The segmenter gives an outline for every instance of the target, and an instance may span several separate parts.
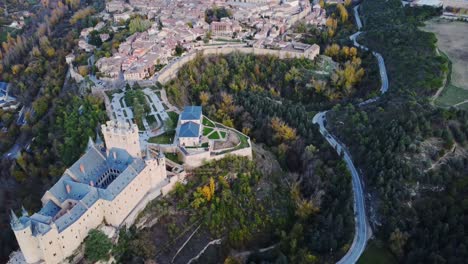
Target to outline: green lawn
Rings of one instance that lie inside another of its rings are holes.
[[[468,90],[463,89],[450,84],[442,91],[442,92],[440,96],[436,99],[436,103],[437,105],[445,107],[449,107],[468,99]]]
[[[248,138],[248,137],[240,133],[235,133],[237,134],[239,138],[241,143],[238,147],[237,149],[241,149],[244,148],[249,147]]]
[[[150,138],[148,141],[149,143],[162,144],[172,144],[174,139],[175,134],[175,130],[171,131],[169,131],[159,136]]]
[[[220,139],[219,133],[216,131],[214,132],[208,136],[208,138],[213,140]]]
[[[172,161],[180,164],[181,163],[182,163],[179,159],[178,155],[174,153],[165,153],[165,155],[164,153],[165,157]]]
[[[221,138],[223,138],[223,140],[226,136],[226,132],[222,131],[219,131]]]
[[[357,263],[360,264],[395,264],[398,262],[397,261],[390,251],[382,245],[377,241],[373,240],[368,243],[368,244],[365,250],[360,258]]]
[[[154,128],[157,124],[156,119],[154,115],[148,115],[147,114],[146,119],[150,127]]]
[[[204,127],[203,130],[203,135],[206,136],[211,133],[214,129],[210,127]]]
[[[179,114],[175,112],[171,111],[169,112],[167,112],[167,113],[169,117],[172,121],[175,127],[177,125],[179,117]]]
[[[205,117],[203,117],[202,123],[204,126],[211,127],[215,127],[215,124],[211,121],[209,120]]]

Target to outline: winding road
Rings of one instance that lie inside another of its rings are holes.
[[[369,225],[368,219],[366,214],[364,194],[360,175],[353,163],[351,156],[346,146],[331,134],[326,128],[326,113],[329,111],[323,111],[316,114],[312,121],[314,124],[318,124],[320,133],[324,136],[328,143],[336,150],[338,154],[343,154],[343,158],[352,176],[352,182],[354,198],[355,226],[355,235],[351,246],[343,258],[336,263],[340,264],[347,264],[356,263],[365,249],[367,244],[368,239],[372,236],[372,231]],[[387,73],[383,57],[378,52],[372,52],[378,61],[379,71],[381,79],[381,85],[380,92],[383,94],[388,91],[389,86]],[[356,47],[365,50],[370,50],[366,47],[361,45],[357,42],[357,38],[361,33],[362,23],[358,13],[359,4],[354,9],[354,14],[357,26],[359,31],[352,35],[350,37]],[[362,106],[377,101],[380,97],[376,97],[361,103],[357,106]]]

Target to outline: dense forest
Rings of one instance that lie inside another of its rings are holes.
[[[382,240],[391,253],[402,263],[466,263],[468,236],[465,232],[467,209],[465,204],[468,169],[467,139],[468,135],[468,113],[462,110],[434,108],[425,97],[431,95],[443,84],[443,79],[447,69],[447,61],[435,53],[436,39],[432,33],[422,32],[418,28],[422,21],[436,14],[441,10],[430,8],[403,8],[400,1],[394,0],[363,1],[361,7],[365,33],[360,41],[381,53],[385,59],[390,82],[390,92],[378,103],[359,108],[351,105],[337,106],[330,112],[328,125],[332,132],[348,146],[357,166],[361,170],[366,188],[369,194],[370,218],[377,239]]]
[[[308,78],[308,74],[299,74],[296,82],[288,81],[289,72],[296,67],[306,73],[316,62],[301,60],[279,60],[273,57],[257,57],[235,53],[226,56],[216,57],[199,57],[186,65],[180,70],[178,76],[167,88],[172,100],[178,105],[189,103],[204,105],[204,113],[213,119],[238,129],[251,136],[256,143],[262,143],[269,147],[276,156],[281,165],[291,176],[301,193],[301,199],[312,202],[317,209],[316,213],[307,218],[290,220],[284,236],[273,239],[281,242],[280,250],[271,256],[252,256],[256,261],[286,257],[291,261],[298,261],[296,254],[308,252],[322,261],[335,259],[345,253],[351,242],[354,227],[352,214],[350,176],[344,164],[337,155],[325,142],[311,122],[313,114],[308,108],[316,109],[332,103],[321,96],[317,95],[312,89],[308,89],[298,83]],[[238,88],[237,82],[242,84],[242,88]]]
[[[467,210],[463,202],[466,198],[466,184],[468,172],[468,154],[466,150],[468,134],[468,113],[461,110],[451,110],[435,109],[426,103],[410,98],[405,98],[409,101],[403,103],[390,101],[359,110],[350,105],[333,109],[333,130],[351,149],[354,159],[362,171],[368,190],[372,196],[369,203],[378,213],[372,218],[379,237],[384,239],[394,254],[406,263],[414,263],[420,261],[427,263],[439,263],[440,259],[452,263],[462,263],[468,253],[465,249],[468,238],[464,232],[464,220]]]
[[[373,79],[379,74],[372,70],[367,73],[367,68],[363,68],[359,53],[354,47],[341,46],[335,44],[328,47],[326,51],[332,57],[322,56],[314,61],[303,59],[282,60],[273,56],[257,56],[246,54],[235,53],[224,56],[214,56],[204,57],[200,55],[180,70],[179,78],[170,82],[167,88],[168,94],[172,96],[176,104],[181,105],[188,103],[188,98],[200,100],[203,105],[208,105],[211,96],[223,91],[235,93],[246,90],[261,93],[266,93],[273,99],[283,98],[307,105],[308,109],[318,110],[330,107],[338,102],[344,102],[369,96],[377,91],[378,83],[369,84],[369,79]],[[190,89],[179,89],[184,86]]]
[[[414,8],[407,7],[403,8],[400,1],[392,0],[386,2],[380,1],[363,1],[360,8],[361,16],[364,26],[362,30],[365,32],[359,40],[360,43],[382,54],[385,60],[390,83],[390,93],[413,92],[424,96],[432,95],[437,89],[443,85],[443,81],[442,74],[448,71],[448,64],[445,58],[437,55],[435,51],[437,39],[434,34],[420,30],[417,26],[423,26],[422,21],[430,17],[438,14],[441,10],[428,7]]]

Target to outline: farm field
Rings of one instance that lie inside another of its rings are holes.
[[[451,75],[448,79],[448,83],[435,102],[438,106],[447,107],[453,106],[467,109],[468,105],[466,102],[468,102],[468,66],[466,62],[468,61],[468,37],[468,27],[466,23],[454,21],[449,21],[441,19],[433,19],[426,23],[426,26],[422,29],[435,33],[438,41],[437,43],[439,50],[443,52],[451,61]]]

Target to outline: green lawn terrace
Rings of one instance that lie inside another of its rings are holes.
[[[174,112],[168,112],[169,118],[168,123],[164,126],[170,127],[176,124],[175,129],[167,129],[165,133],[149,139],[148,143],[154,147],[158,147],[168,155],[172,155],[172,160],[187,164],[191,167],[195,167],[200,165],[205,161],[221,158],[228,154],[237,154],[237,152],[244,156],[251,156],[251,145],[249,137],[234,129],[213,121],[202,114],[201,106],[186,106],[180,115]],[[174,154],[177,154],[177,158],[175,158]]]

